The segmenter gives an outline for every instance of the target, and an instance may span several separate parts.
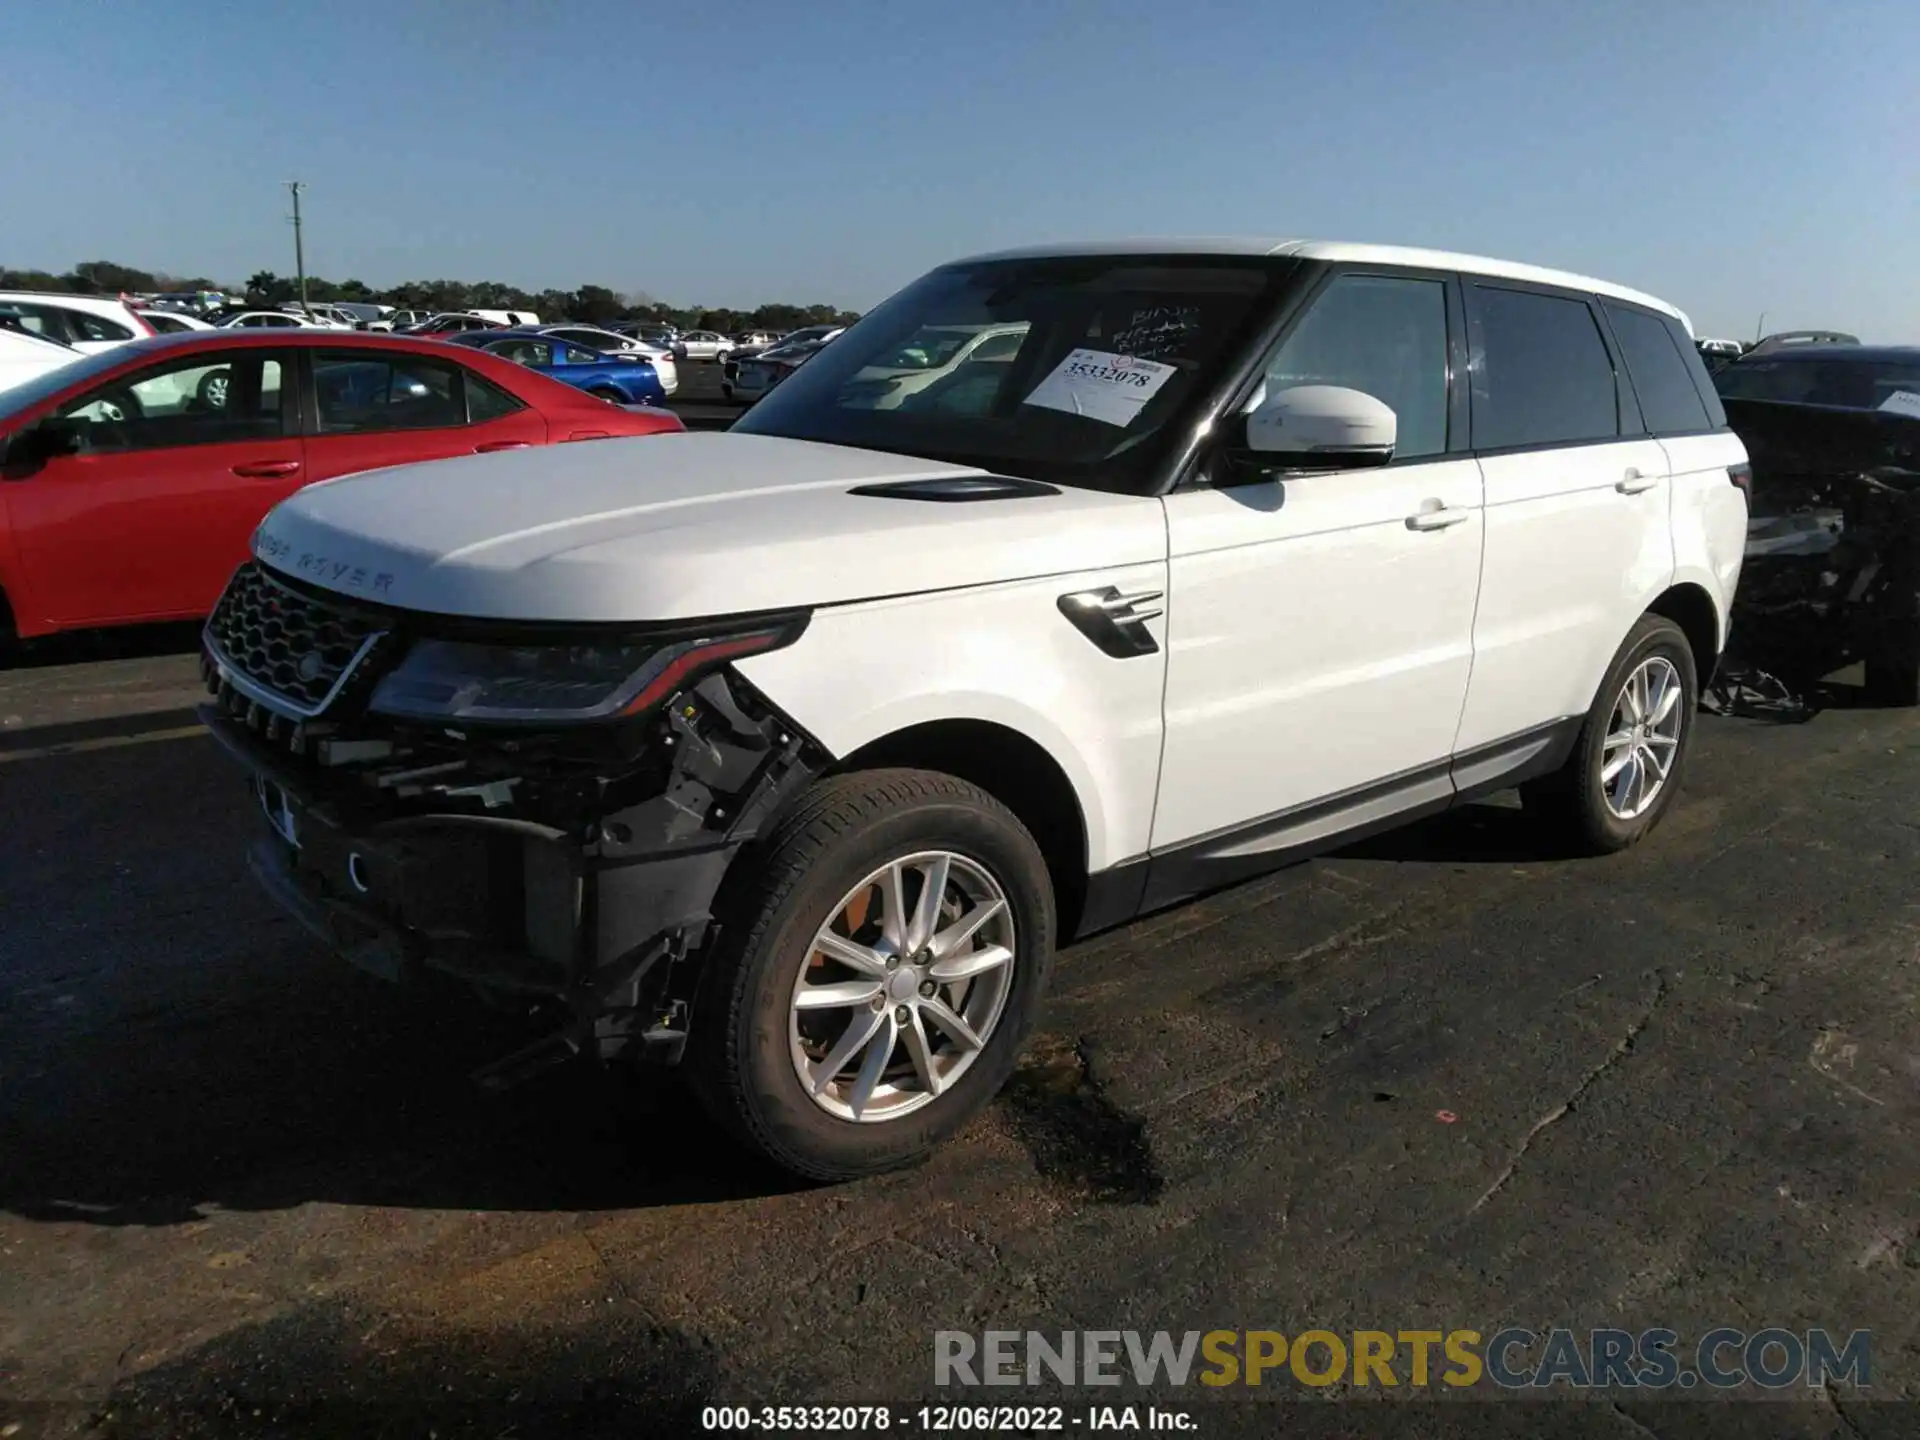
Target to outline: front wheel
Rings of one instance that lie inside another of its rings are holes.
[[[694,1086],[717,1119],[750,1148],[795,1174],[824,1182],[849,1179],[913,1164],[966,1124],[1004,1085],[1037,1012],[1050,967],[1054,918],[1050,878],[1034,838],[1006,808],[975,787],[942,773],[897,769],[865,772],[821,782],[745,863],[753,867],[728,903],[720,945],[707,964],[693,1018],[690,1057]]]
[[[1556,774],[1522,787],[1523,804],[1586,853],[1610,853],[1630,847],[1653,829],[1672,804],[1680,784],[1698,703],[1697,673],[1691,648],[1681,627],[1661,615],[1645,615],[1632,628],[1601,685],[1566,765]]]

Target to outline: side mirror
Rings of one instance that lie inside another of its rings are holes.
[[[1307,385],[1282,389],[1265,396],[1245,420],[1244,445],[1235,448],[1235,461],[1265,471],[1280,469],[1319,470],[1362,468],[1383,465],[1392,459],[1397,439],[1397,418],[1392,408],[1372,395],[1343,386]]]
[[[0,453],[0,472],[8,479],[24,479],[38,472],[52,459],[79,453],[83,446],[80,428],[71,421],[49,418],[20,430],[9,439]]]

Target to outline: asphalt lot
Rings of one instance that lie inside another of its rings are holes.
[[[562,1071],[490,1100],[464,1079],[519,1036],[461,994],[398,994],[321,953],[253,891],[240,855],[254,822],[237,776],[196,725],[191,629],[58,646],[0,680],[0,1434],[554,1435],[693,1433],[701,1404],[902,1402],[931,1392],[932,1333],[941,1329],[1499,1329],[1504,1325],[1873,1330],[1873,1391],[1796,1391],[1783,1402],[1472,1404],[1474,1434],[1870,1436],[1913,1434],[1920,1401],[1920,896],[1920,715],[1835,707],[1800,725],[1704,717],[1687,794],[1649,845],[1604,862],[1551,859],[1508,805],[1484,804],[1095,939],[1063,956],[1043,1034],[1007,1097],[923,1170],[838,1189],[796,1190],[718,1147],[670,1077],[616,1080]],[[1461,1406],[1356,1402],[1287,1411],[1287,1433],[1418,1433]],[[1282,1433],[1274,1411],[1186,1392],[1204,1434]]]
[[[721,429],[732,423],[745,409],[726,400],[721,390],[722,372],[718,362],[684,361],[677,364],[678,387],[669,404],[689,427],[695,429]]]

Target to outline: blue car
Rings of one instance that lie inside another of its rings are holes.
[[[667,393],[653,365],[645,359],[610,355],[531,330],[494,330],[458,337],[461,342],[489,351],[615,404],[652,406],[665,404]]]

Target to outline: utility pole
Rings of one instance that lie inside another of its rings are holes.
[[[305,276],[300,201],[300,194],[304,187],[302,182],[295,180],[286,183],[292,198],[292,222],[296,255],[296,271],[300,305],[303,313],[308,313],[307,285]]]

